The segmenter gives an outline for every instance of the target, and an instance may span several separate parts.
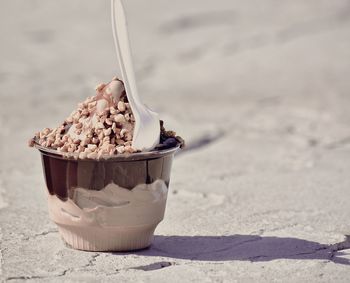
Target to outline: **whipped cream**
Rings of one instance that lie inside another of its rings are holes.
[[[121,226],[128,227],[157,224],[163,219],[164,215],[168,188],[163,180],[157,180],[151,184],[142,184],[138,185],[131,190],[123,188],[113,183],[108,185],[100,191],[90,190],[82,188],[75,188],[72,198],[65,201],[63,201],[54,195],[48,195],[49,210],[50,218],[58,224],[70,226],[113,227]]]

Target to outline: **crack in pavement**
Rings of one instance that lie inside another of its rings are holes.
[[[93,255],[92,256],[87,264],[84,265],[78,268],[79,269],[83,270],[85,269],[89,269],[87,268],[91,267],[95,266],[95,264],[97,260],[97,258],[101,255],[103,254],[101,253],[97,253]]]
[[[5,278],[6,281],[17,280],[23,280],[38,279],[42,279],[47,277],[44,276],[12,276],[14,277],[9,277]]]
[[[88,263],[80,267],[76,268],[68,268],[57,274],[53,275],[30,275],[14,276],[6,277],[5,279],[6,281],[17,280],[23,280],[42,279],[49,279],[66,276],[69,272],[71,272],[75,270],[84,270],[95,265],[96,260],[101,254],[102,253],[97,253],[93,255],[92,256]],[[58,232],[56,231],[47,231],[37,235],[40,235],[44,233],[48,234],[52,232]]]
[[[66,269],[60,273],[55,275],[38,275],[20,276],[13,276],[7,277],[6,276],[5,281],[18,280],[24,280],[41,279],[50,279],[64,276],[72,269],[68,268],[70,269]]]
[[[55,229],[56,230],[50,230],[46,231],[36,234],[35,234],[32,236],[29,237],[34,237],[34,238],[42,236],[45,236],[52,233],[56,233],[59,231]]]
[[[50,230],[46,231],[32,235],[19,234],[24,237],[19,239],[19,240],[23,240],[26,241],[37,238],[38,237],[40,237],[48,235],[54,233],[58,233],[58,230]]]
[[[330,252],[329,262],[330,261],[337,263],[344,263],[348,262],[346,259],[336,258],[336,254],[340,251],[350,249],[350,236],[348,235],[346,235],[344,241],[330,246],[331,251]]]

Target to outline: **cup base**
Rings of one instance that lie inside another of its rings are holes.
[[[70,246],[75,249],[89,251],[129,251],[141,249],[149,247],[151,244],[155,228],[156,228],[157,224],[134,227],[91,227],[71,226],[59,224],[56,223],[60,234],[65,242]]]

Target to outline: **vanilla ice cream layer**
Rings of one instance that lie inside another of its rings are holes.
[[[121,187],[113,183],[111,183],[99,191],[80,188],[75,188],[72,199],[63,201],[54,195],[49,195],[48,198],[50,218],[58,224],[71,226],[114,227],[118,226],[129,227],[139,226],[159,223],[163,219],[164,215],[168,188],[163,180],[157,180],[151,184],[140,184],[130,190]]]

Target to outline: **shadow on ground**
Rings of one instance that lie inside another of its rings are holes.
[[[145,256],[157,256],[178,259],[185,259],[203,261],[246,261],[257,262],[270,261],[278,259],[328,260],[338,264],[350,265],[350,260],[343,257],[345,254],[341,251],[350,248],[350,236],[343,242],[331,245],[327,245],[296,238],[264,237],[253,235],[234,235],[230,236],[155,236],[152,246],[148,249],[132,252],[135,254]],[[165,267],[163,261],[159,268]]]

